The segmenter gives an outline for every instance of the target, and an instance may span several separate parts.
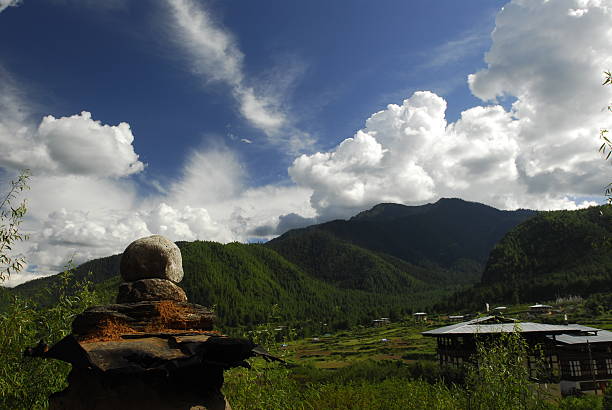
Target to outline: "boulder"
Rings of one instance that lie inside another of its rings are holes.
[[[163,279],[142,279],[137,281],[121,283],[117,297],[117,303],[123,303],[158,300],[170,300],[180,302],[187,302],[187,297],[183,289],[169,280]]]
[[[123,279],[127,282],[136,281],[142,279],[150,279],[155,278],[166,279],[177,283],[181,281],[183,277],[182,260],[180,249],[172,242],[166,238],[160,235],[154,235],[138,239],[131,243],[125,250],[122,256],[120,264],[120,273]]]

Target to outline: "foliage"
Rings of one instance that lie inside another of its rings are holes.
[[[612,410],[612,388],[608,387],[605,392],[604,398],[603,401],[603,410]]]
[[[604,156],[606,161],[609,159],[612,153],[612,143],[608,135],[608,130],[603,128],[600,132],[600,139],[603,140],[599,150]],[[603,85],[612,85],[612,72],[606,70],[604,73],[605,78],[604,79]],[[605,194],[608,198],[608,203],[612,204],[612,182],[606,186]],[[612,105],[609,105],[607,110],[612,111]]]
[[[20,271],[23,267],[26,259],[22,256],[11,256],[10,253],[15,242],[27,240],[27,235],[20,232],[19,228],[27,211],[26,200],[22,200],[16,207],[13,204],[19,194],[23,191],[29,189],[28,182],[30,175],[29,170],[25,170],[20,173],[16,180],[11,181],[11,186],[6,195],[0,203],[0,282],[6,280],[11,274]]]
[[[588,395],[580,397],[567,397],[559,401],[558,408],[562,410],[598,410],[602,409],[602,400],[600,396]],[[603,408],[605,410],[606,410],[604,406]]]
[[[539,395],[540,389],[530,381],[530,369],[527,362],[528,356],[534,353],[518,331],[510,333],[502,333],[499,338],[492,339],[488,338],[477,343],[477,357],[475,363],[468,365],[467,378],[466,382],[469,395],[470,408],[477,409],[510,408],[515,409],[533,409],[541,407],[542,399]]]
[[[371,381],[359,380],[338,381],[332,380],[323,383],[311,382],[305,384],[296,382],[291,370],[275,365],[255,365],[253,370],[234,369],[226,373],[224,392],[233,409],[390,409],[460,409],[464,393],[459,388],[449,388],[440,383],[432,384],[418,380],[409,380],[395,377],[384,380]]]
[[[75,268],[71,268],[69,276],[74,279],[69,282],[74,286],[81,281],[88,281],[97,284],[96,289],[102,301],[106,303],[110,303],[115,300],[118,287],[120,282],[119,271],[120,255],[113,255],[113,256],[96,259],[84,263]],[[58,291],[63,288],[61,285],[64,280],[64,273],[57,274],[32,280],[19,285],[9,290],[11,294],[27,299],[32,299],[42,306],[50,306],[58,302],[59,296]],[[66,292],[73,292],[78,289],[74,288],[72,289],[65,289]]]
[[[599,206],[572,211],[556,211],[542,212],[508,232],[500,242],[492,250],[483,275],[481,284],[471,289],[459,292],[446,300],[444,306],[440,305],[439,309],[464,308],[480,308],[485,302],[494,303],[520,303],[554,299],[569,295],[586,297],[597,292],[612,292],[612,249],[609,245],[609,241],[612,236],[612,206]]]
[[[35,345],[41,340],[53,344],[71,332],[70,325],[75,315],[92,305],[98,302],[97,295],[93,292],[91,282],[75,280],[70,271],[62,273],[60,284],[53,291],[59,296],[58,303],[50,307],[42,308],[36,305],[33,301],[14,296],[11,302],[0,315],[0,387],[0,408],[13,409],[39,409],[46,408],[48,395],[64,388],[69,365],[60,361],[23,357],[24,350]]]
[[[602,409],[601,397],[590,397],[555,399],[542,393],[539,387],[530,381],[526,363],[527,354],[532,353],[518,332],[505,336],[492,343],[479,343],[477,364],[468,369],[467,380],[464,385],[443,383],[440,377],[428,378],[427,373],[435,367],[433,363],[421,373],[411,366],[397,362],[380,362],[371,360],[355,363],[347,367],[333,371],[298,365],[289,369],[277,364],[265,364],[261,361],[254,361],[252,370],[234,369],[226,373],[224,392],[233,409],[448,409]]]

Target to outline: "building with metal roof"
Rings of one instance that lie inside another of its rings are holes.
[[[612,332],[582,325],[572,324],[571,326],[581,329],[580,333],[553,335],[548,336],[554,343],[560,370],[560,386],[562,394],[567,395],[582,392],[603,392],[608,384],[612,383]]]
[[[531,348],[539,347],[543,350],[549,374],[544,382],[558,382],[562,395],[568,395],[583,392],[602,392],[607,384],[612,382],[612,332],[577,324],[558,325],[529,322],[520,322],[515,319],[496,316],[485,316],[483,317],[422,332],[424,336],[437,338],[437,356],[441,366],[460,366],[471,361],[477,350],[477,343],[487,343],[504,333],[519,332],[525,339]],[[528,366],[535,369],[535,356],[528,354]]]

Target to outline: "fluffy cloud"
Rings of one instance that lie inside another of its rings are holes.
[[[80,114],[57,119],[51,115],[44,117],[38,128],[37,138],[45,146],[54,167],[61,173],[81,175],[94,175],[116,177],[125,176],[142,171],[144,167],[143,163],[139,161],[132,145],[134,139],[129,124],[122,122],[115,126],[103,125],[98,121],[94,121],[89,112],[84,111]]]
[[[316,214],[309,204],[310,190],[301,187],[268,185],[259,187],[247,187],[248,177],[240,159],[235,153],[223,147],[215,147],[205,150],[193,152],[186,162],[181,177],[170,185],[167,194],[162,198],[153,198],[153,202],[163,201],[174,208],[195,207],[205,208],[212,219],[220,226],[225,227],[215,236],[205,238],[225,242],[232,240],[245,241],[254,236],[270,237],[270,234],[260,235],[253,233],[259,226],[277,226],[280,215],[296,212],[305,217],[311,217]]]
[[[602,73],[612,62],[608,52],[612,45],[609,33],[612,20],[612,1],[580,0],[516,0],[505,6],[497,17],[491,49],[486,56],[487,68],[468,77],[473,94],[485,101],[494,101],[502,96],[516,98],[509,112],[499,105],[478,106],[464,111],[458,121],[448,124],[445,118],[446,103],[442,98],[429,92],[418,92],[400,105],[393,104],[368,118],[364,128],[330,152],[302,156],[296,159],[290,169],[290,175],[298,185],[312,189],[311,204],[322,217],[345,216],[381,201],[416,203],[444,196],[456,196],[484,202],[503,208],[525,207],[542,209],[573,208],[590,204],[586,202],[576,203],[571,197],[600,195],[606,181],[606,165],[597,155],[597,138],[599,128],[612,126],[610,114],[601,110],[612,98],[609,88],[601,86]]]
[[[104,177],[121,177],[142,171],[145,165],[139,161],[132,145],[134,139],[129,124],[123,122],[115,126],[104,125],[92,119],[91,114],[85,111],[78,115],[56,118],[50,115],[43,118],[36,130],[29,129],[22,121],[16,121],[10,113],[18,109],[18,104],[5,96],[5,109],[0,108],[1,113],[7,113],[7,120],[0,120],[0,166],[8,168],[30,168],[36,174],[75,175],[88,175]]]
[[[207,11],[190,0],[168,0],[174,19],[173,29],[180,37],[181,45],[188,53],[194,70],[208,81],[222,82],[230,86],[234,97],[238,101],[241,114],[254,126],[271,135],[276,133],[286,122],[285,115],[280,111],[278,102],[270,96],[258,95],[253,88],[246,84],[243,68],[243,55],[230,33],[215,23]]]

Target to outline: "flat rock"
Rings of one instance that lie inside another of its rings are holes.
[[[182,259],[180,249],[171,241],[160,235],[153,235],[151,236],[138,239],[131,243],[125,250],[122,256],[120,264],[120,273],[123,279],[127,282],[136,281],[142,279],[148,279],[157,278],[170,280],[176,283],[180,282],[183,277]]]
[[[127,329],[131,331],[144,332],[171,330],[211,330],[215,319],[215,313],[200,305],[183,302],[165,301],[144,301],[139,302],[115,304],[91,307],[75,317],[72,326],[73,333],[78,336],[88,336],[105,333],[116,329],[123,332]]]
[[[123,303],[158,300],[170,300],[180,302],[187,302],[187,297],[183,289],[169,280],[163,279],[142,279],[137,281],[121,283],[117,297],[117,303]]]

